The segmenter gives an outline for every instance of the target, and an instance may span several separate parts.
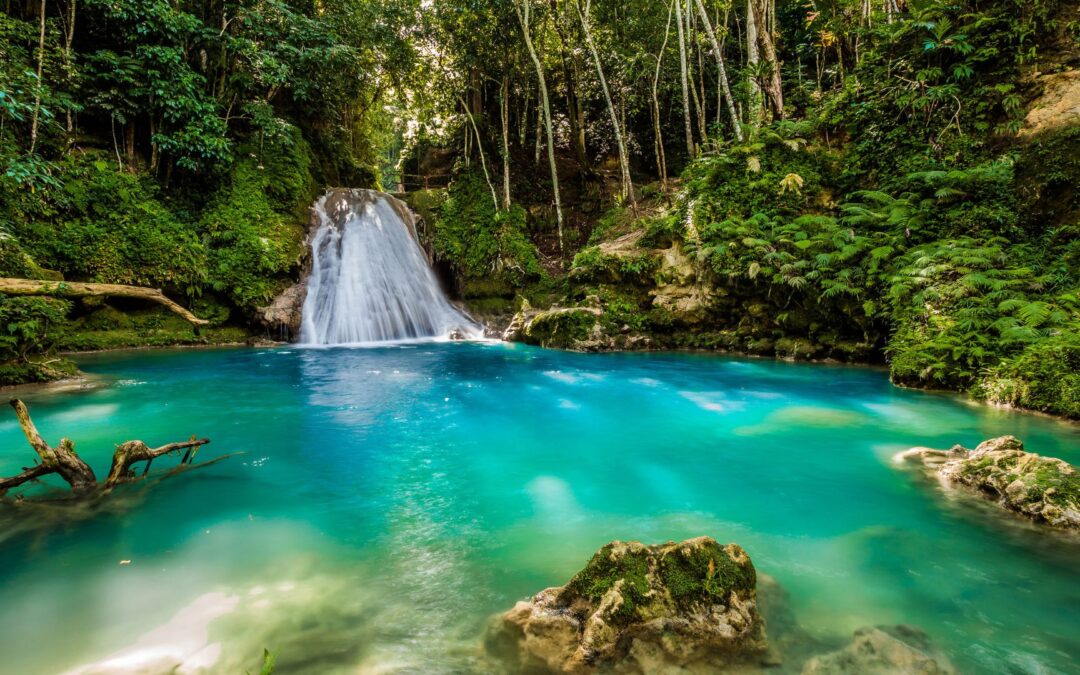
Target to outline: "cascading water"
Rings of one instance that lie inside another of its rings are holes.
[[[314,211],[320,221],[311,244],[313,260],[302,311],[301,343],[326,345],[365,343],[453,336],[479,339],[483,333],[479,325],[451,304],[441,289],[416,238],[414,217],[405,204],[390,196],[373,190],[349,189],[332,189],[315,203]]]

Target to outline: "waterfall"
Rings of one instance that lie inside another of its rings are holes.
[[[451,304],[443,292],[416,237],[414,216],[404,203],[377,190],[331,189],[312,208],[319,222],[312,240],[312,265],[302,311],[301,342],[321,345],[366,343],[440,337],[482,338],[482,329],[477,323]]]

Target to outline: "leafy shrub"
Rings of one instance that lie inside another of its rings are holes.
[[[301,252],[302,228],[298,219],[276,212],[269,194],[274,175],[250,158],[237,163],[227,180],[212,199],[200,222],[207,250],[208,280],[213,290],[226,294],[239,308],[249,310],[271,299],[284,285],[284,275],[297,264]]]
[[[537,251],[527,234],[527,214],[521,206],[513,204],[508,211],[496,210],[492,202],[490,192],[483,178],[476,171],[466,170],[459,173],[451,185],[433,228],[433,246],[437,257],[450,263],[458,276],[464,280],[489,278],[493,284],[516,288],[528,280],[538,278],[542,272]]]
[[[146,176],[119,171],[101,155],[74,155],[63,163],[63,186],[50,191],[48,200],[51,210],[25,224],[20,239],[36,261],[48,267],[63,270],[68,277],[90,281],[174,288],[186,293],[196,293],[205,279],[205,251],[194,231],[174,216],[158,198],[156,185]]]
[[[45,352],[53,348],[60,336],[67,313],[72,305],[66,301],[45,297],[9,297],[0,295],[0,361],[25,361],[30,354]]]
[[[1031,345],[1018,355],[988,369],[974,388],[974,393],[993,402],[1002,403],[1074,418],[1080,418],[1080,331],[1080,325],[1075,325],[1072,329]]]

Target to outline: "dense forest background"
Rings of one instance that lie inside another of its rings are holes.
[[[0,27],[0,276],[109,282],[157,287],[213,323],[196,334],[183,320],[137,302],[23,297],[0,298],[0,358],[5,382],[55,378],[71,368],[56,352],[136,345],[238,341],[275,332],[259,309],[296,281],[304,265],[307,206],[325,186],[339,185],[401,191],[425,220],[423,237],[450,291],[479,315],[505,318],[522,308],[533,323],[521,339],[575,348],[704,348],[788,357],[887,362],[898,384],[969,391],[984,399],[1080,418],[1080,6],[1060,0],[745,0],[628,0],[332,0],[328,2],[111,0],[6,2]],[[548,306],[579,310],[535,314]]]

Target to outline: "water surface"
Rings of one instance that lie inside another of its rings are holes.
[[[66,526],[19,534],[6,519],[0,543],[0,673],[56,673],[112,658],[110,669],[165,654],[227,674],[256,669],[263,647],[279,652],[279,672],[472,672],[484,668],[477,655],[485,618],[537,590],[565,582],[603,543],[618,538],[658,542],[706,534],[747,548],[757,568],[781,582],[802,627],[823,641],[843,641],[861,625],[907,623],[922,627],[967,672],[1064,673],[1080,671],[1080,577],[1076,547],[1047,539],[943,494],[893,466],[891,455],[913,445],[946,447],[1012,432],[1035,451],[1080,464],[1080,432],[1076,425],[971,404],[958,397],[893,388],[882,370],[680,354],[570,354],[515,345],[444,343],[365,349],[298,349],[128,352],[83,357],[83,369],[106,377],[111,385],[94,391],[29,397],[36,425],[51,442],[66,434],[101,475],[116,442],[136,437],[155,445],[199,434],[213,438],[199,458],[242,450],[245,454],[164,482],[142,495],[120,495],[118,511]],[[12,414],[0,416],[0,475],[15,473],[32,458]],[[42,649],[44,634],[64,637]]]

